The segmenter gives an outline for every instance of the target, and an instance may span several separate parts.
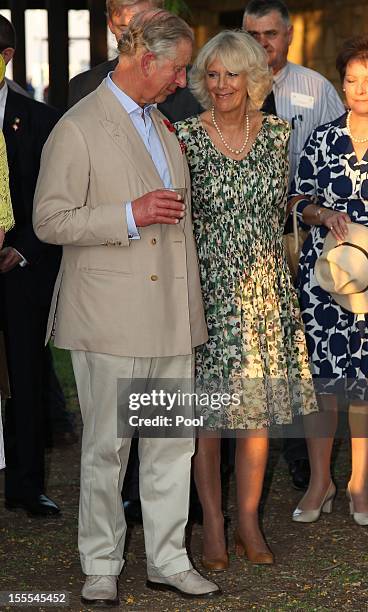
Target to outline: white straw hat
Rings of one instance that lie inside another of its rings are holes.
[[[335,301],[346,309],[354,313],[368,313],[368,227],[357,223],[348,223],[348,234],[343,241],[337,241],[330,231],[326,237],[322,254],[316,262],[315,271],[317,280],[322,289],[330,293]]]

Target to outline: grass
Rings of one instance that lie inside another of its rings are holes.
[[[69,407],[73,408],[76,404],[77,394],[74,376],[71,359],[69,351],[57,348],[53,346],[51,347],[54,361],[55,369],[66,398]]]

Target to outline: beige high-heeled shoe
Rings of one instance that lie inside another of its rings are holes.
[[[333,482],[331,480],[329,486],[324,496],[320,505],[317,509],[309,510],[304,510],[297,507],[294,511],[292,516],[292,520],[298,522],[309,523],[314,522],[318,520],[322,512],[327,513],[331,513],[334,499],[336,494],[336,488]]]
[[[363,526],[368,526],[368,512],[355,512],[354,505],[354,504],[348,483],[346,491],[346,495],[349,501],[350,516],[351,515],[352,515],[354,520],[358,525]]]

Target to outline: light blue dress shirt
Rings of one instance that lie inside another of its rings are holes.
[[[133,124],[144,143],[146,148],[150,155],[165,188],[171,188],[172,184],[170,174],[165,155],[160,139],[150,116],[151,109],[157,106],[153,104],[147,105],[143,108],[141,107],[118,87],[112,80],[110,71],[105,80],[105,84],[113,92],[129,116]],[[135,223],[131,202],[125,203],[129,239],[139,239],[140,237],[138,230]]]

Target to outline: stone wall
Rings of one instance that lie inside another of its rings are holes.
[[[335,67],[335,59],[343,41],[350,36],[363,33],[368,33],[368,0],[288,0],[288,6],[292,15],[295,32],[293,44],[290,49],[289,59],[319,71],[329,79],[339,88],[339,79]],[[231,27],[241,27],[241,14],[247,2],[236,0],[187,0],[192,12],[192,22],[195,28],[197,48],[201,46],[212,36],[225,27],[224,23],[231,23]]]
[[[321,2],[314,0],[289,0],[289,7],[292,12],[296,30],[295,41],[291,49],[290,58],[314,69],[319,71],[340,87],[339,79],[335,66],[336,57],[341,47],[342,42],[348,37],[368,32],[368,0],[336,0]]]

